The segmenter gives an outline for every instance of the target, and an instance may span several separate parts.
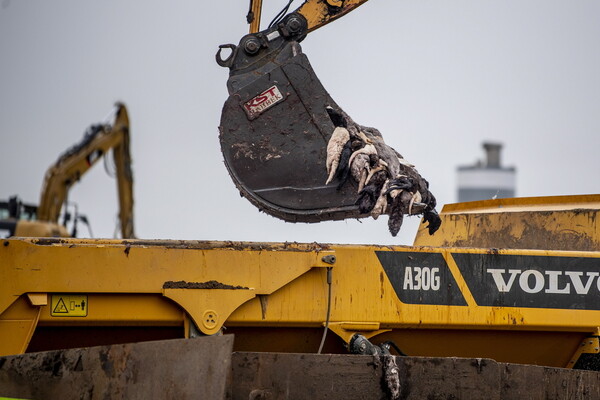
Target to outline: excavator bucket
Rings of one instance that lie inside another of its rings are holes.
[[[227,84],[229,95],[223,108],[220,125],[220,142],[226,167],[240,193],[263,212],[290,222],[314,222],[362,217],[356,202],[357,196],[357,186],[352,182],[338,187],[336,180],[326,185],[328,177],[326,165],[327,146],[335,127],[327,111],[327,107],[341,111],[322,85],[297,41],[302,39],[294,34],[295,22],[288,19],[277,28],[244,37],[238,46],[224,45],[220,48],[228,48],[232,51],[227,59],[221,58],[221,49],[217,54],[217,63],[231,69]]]
[[[392,236],[396,236],[401,227],[404,216],[423,214],[429,233],[434,234],[442,222],[435,209],[436,201],[429,189],[429,184],[403,156],[385,143],[381,134],[377,129],[357,124],[335,103],[320,82],[298,44],[308,32],[307,19],[294,11],[273,27],[261,32],[244,36],[238,45],[222,45],[216,56],[218,64],[231,69],[227,85],[229,96],[223,108],[220,127],[220,141],[225,163],[232,178],[242,195],[261,210],[276,217],[293,222],[317,222],[371,216],[376,219],[383,214],[389,215],[388,228]],[[225,60],[221,56],[222,48],[229,48],[232,52]]]

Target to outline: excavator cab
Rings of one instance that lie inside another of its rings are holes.
[[[327,184],[326,149],[335,127],[326,109],[341,110],[322,85],[298,43],[307,34],[306,20],[300,14],[292,13],[276,26],[261,32],[244,36],[238,45],[222,45],[232,51],[226,60],[217,52],[217,63],[231,70],[227,84],[229,96],[224,105],[220,125],[220,143],[227,169],[241,194],[262,211],[289,222],[313,222],[361,217],[357,204],[357,186],[350,184],[339,187],[335,184]]]

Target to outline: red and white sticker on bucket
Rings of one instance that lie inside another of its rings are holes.
[[[243,107],[248,116],[249,119],[255,119],[260,114],[284,99],[282,94],[275,84],[273,86],[261,93],[256,96],[247,102],[243,104]]]

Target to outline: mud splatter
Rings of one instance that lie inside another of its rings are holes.
[[[218,282],[219,281],[212,280],[205,282],[188,282],[181,280],[183,281],[168,281],[163,284],[163,289],[217,289],[240,290],[249,290],[248,287],[230,285]]]

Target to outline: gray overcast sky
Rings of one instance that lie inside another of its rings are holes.
[[[410,219],[397,239],[388,235],[386,219],[308,224],[290,224],[261,213],[238,194],[223,165],[217,130],[222,106],[227,97],[226,82],[229,70],[219,67],[213,59],[219,44],[236,43],[246,32],[247,1],[126,1],[0,0],[0,199],[18,193],[25,201],[38,203],[44,171],[67,148],[80,140],[87,126],[101,121],[116,101],[126,102],[130,113],[135,182],[135,217],[137,236],[144,238],[355,243],[411,244],[419,220]],[[386,1],[373,0],[341,19],[309,35],[302,45],[321,81],[339,105],[359,123],[379,128],[388,143],[410,160],[429,181],[440,205],[456,201],[456,165],[470,164],[483,157],[482,140],[504,142],[503,165],[517,166],[517,195],[528,196],[600,193],[600,134],[600,22],[600,2],[593,0]],[[71,198],[90,219],[95,236],[113,237],[117,208],[115,183],[98,164],[71,192]],[[263,27],[286,2],[266,0]]]

